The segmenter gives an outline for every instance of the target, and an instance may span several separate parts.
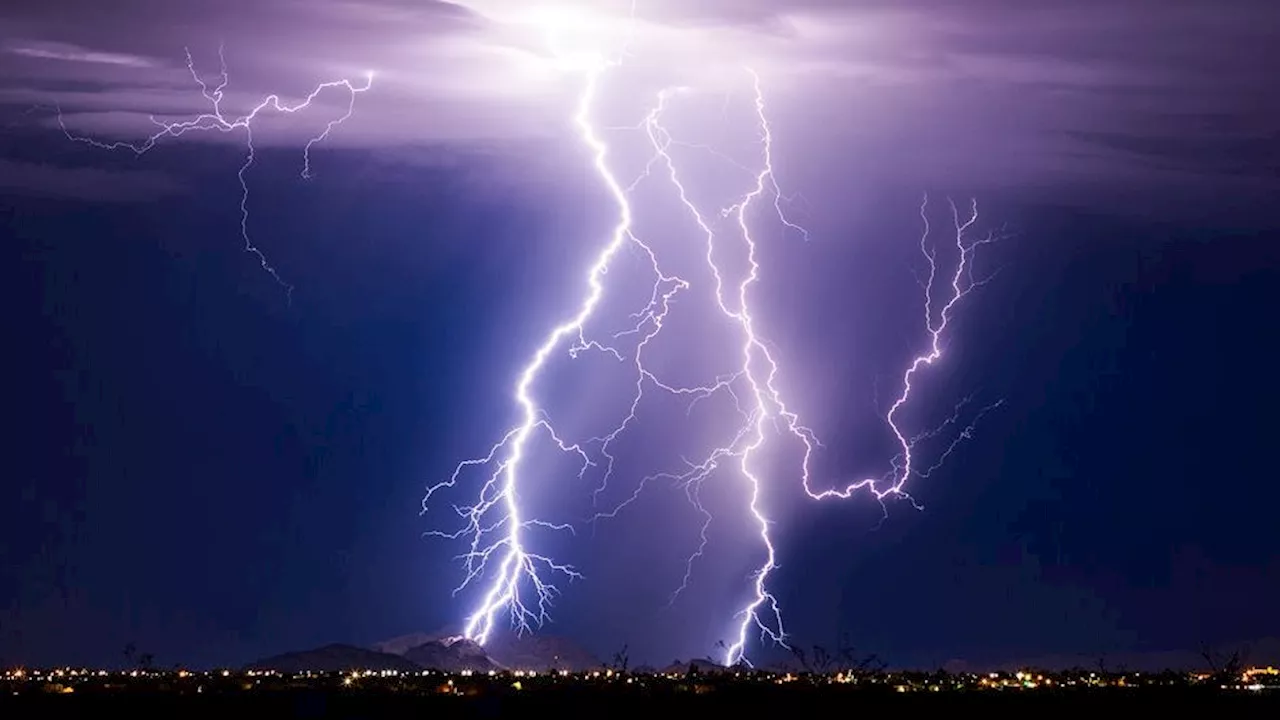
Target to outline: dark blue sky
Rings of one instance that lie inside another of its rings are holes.
[[[460,578],[455,546],[420,536],[431,527],[419,514],[423,488],[490,443],[513,416],[508,391],[526,353],[580,293],[580,268],[613,221],[607,199],[573,144],[491,143],[472,153],[432,137],[427,150],[358,126],[366,146],[316,151],[317,178],[298,180],[296,151],[267,150],[253,171],[252,232],[295,289],[292,303],[241,247],[236,218],[238,150],[231,144],[177,143],[139,160],[73,144],[22,114],[27,94],[6,95],[0,165],[0,248],[9,391],[0,500],[0,663],[114,663],[130,641],[165,665],[230,663],[339,640],[361,644],[456,624],[467,606],[449,597]],[[886,456],[874,406],[919,341],[919,193],[979,195],[984,220],[1012,231],[980,259],[999,275],[969,299],[913,423],[932,425],[970,391],[980,403],[1003,400],[943,470],[910,486],[923,511],[893,502],[883,524],[875,502],[779,506],[780,567],[775,587],[799,642],[827,643],[840,634],[900,665],[1183,649],[1280,637],[1280,538],[1272,443],[1280,386],[1266,354],[1280,327],[1280,223],[1274,211],[1275,127],[1243,74],[1238,85],[1151,112],[1170,123],[1146,132],[1133,106],[1118,101],[1106,122],[1052,126],[1052,137],[1086,143],[1096,155],[1042,141],[1028,154],[1031,120],[1062,116],[1030,101],[1000,129],[990,99],[948,95],[907,123],[872,117],[825,155],[809,134],[788,179],[810,199],[811,244],[768,231],[761,317],[798,398],[829,448],[815,464],[821,479],[883,471]],[[734,600],[714,583],[663,611],[692,524],[655,501],[564,548],[589,576],[567,588],[549,627],[604,655],[629,642],[635,659],[657,662],[710,651]],[[26,60],[67,47],[31,44],[32,38],[90,44],[90,34],[35,13],[5,33]],[[819,107],[782,103],[779,132],[839,116],[840,98]],[[704,568],[710,579],[742,576],[730,555]],[[116,78],[84,78],[111,102],[123,97]],[[593,392],[564,385],[570,407],[589,407]],[[528,148],[553,146],[568,160],[529,159]],[[944,154],[950,117],[961,118],[953,154]],[[35,83],[69,93],[71,72]],[[123,34],[92,47],[126,53]]]
[[[601,219],[515,203],[487,209],[449,191],[447,173],[422,172],[419,184],[361,183],[340,171],[361,167],[359,159],[325,156],[329,179],[298,187],[268,160],[260,177],[281,174],[269,205],[273,235],[296,239],[277,255],[299,288],[293,306],[235,245],[232,187],[214,180],[205,193],[137,205],[100,205],[34,198],[11,200],[4,215],[8,413],[0,648],[8,662],[108,662],[131,640],[167,662],[219,663],[331,641],[365,642],[454,622],[452,548],[422,539],[418,505],[423,486],[499,426],[515,356],[539,332],[541,268],[558,229]],[[799,637],[823,641],[842,630],[899,663],[1186,646],[1276,635],[1277,576],[1271,436],[1280,387],[1262,355],[1278,327],[1273,315],[1280,271],[1274,232],[1242,220],[1237,228],[1170,225],[996,200],[990,208],[1018,231],[995,255],[1004,269],[962,319],[946,384],[1006,400],[946,470],[915,487],[924,512],[896,503],[883,527],[870,501],[810,510],[785,528],[781,593]],[[810,353],[852,357],[869,341],[840,329],[859,308],[827,301],[853,284],[880,290],[893,278],[909,292],[912,243],[887,240],[866,247],[799,246],[817,273],[805,290],[820,311],[779,334]],[[556,627],[603,653],[626,639],[659,657],[693,648],[673,637],[646,643],[626,617],[585,607],[613,592],[584,582],[564,601]],[[886,190],[883,219],[851,223],[851,232],[910,238],[913,196]],[[844,373],[835,358],[828,391],[854,408],[870,403],[874,369]],[[858,445],[857,409],[822,433],[835,452]],[[617,531],[645,534],[649,516]]]

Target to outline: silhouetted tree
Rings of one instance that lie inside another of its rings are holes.
[[[1240,680],[1246,659],[1247,650],[1236,649],[1228,653],[1224,651],[1215,651],[1206,644],[1202,644],[1200,655],[1207,663],[1215,681],[1221,684],[1236,682]]]
[[[835,671],[845,671],[857,673],[873,672],[883,669],[884,665],[875,654],[861,654],[854,648],[847,634],[841,636],[834,652],[822,645],[814,644],[807,650],[801,646],[791,646],[791,651],[803,672],[814,674],[829,674]]]
[[[847,632],[841,636],[837,651],[839,659],[846,670],[857,673],[878,672],[885,670],[886,664],[876,653],[861,654],[857,652]]]
[[[800,671],[813,674],[824,674],[829,671],[833,660],[831,653],[823,646],[815,644],[808,648],[797,645],[791,647],[791,651],[799,665]]]
[[[135,642],[128,642],[124,648],[123,652],[126,662],[126,666],[133,667],[135,663],[135,657],[137,653],[137,648]]]
[[[614,653],[612,662],[609,666],[616,671],[626,673],[629,667],[629,645],[625,643],[620,650]]]
[[[722,639],[717,641],[713,647],[718,651],[723,651],[727,652],[729,645]],[[708,654],[704,659],[710,662],[716,662],[712,655]]]

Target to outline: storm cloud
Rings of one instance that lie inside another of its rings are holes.
[[[1280,64],[1270,30],[1280,24],[1280,5],[1262,0],[1204,3],[1191,0],[1141,0],[1120,4],[1089,0],[1028,3],[1011,0],[944,1],[730,0],[639,0],[627,31],[635,47],[627,62],[653,81],[710,85],[748,63],[759,72],[770,94],[774,116],[794,162],[828,175],[832,164],[905,182],[961,184],[977,187],[1070,184],[1143,175],[1174,184],[1223,179],[1264,184],[1274,170],[1280,108],[1268,69]],[[185,65],[185,46],[202,74],[217,74],[219,45],[224,45],[230,76],[227,105],[244,108],[269,92],[301,97],[318,81],[377,72],[374,91],[361,98],[357,115],[329,140],[334,146],[365,147],[534,141],[563,134],[575,84],[539,69],[540,38],[509,25],[528,4],[493,0],[351,0],[252,2],[210,5],[123,0],[110,6],[80,0],[58,5],[28,4],[0,23],[0,100],[14,113],[36,106],[61,106],[75,127],[122,136],[148,131],[150,114],[180,115],[205,109]],[[618,26],[628,20],[630,1],[578,2]],[[320,120],[341,113],[347,99],[337,92],[321,97]],[[315,128],[304,123],[280,137],[299,137]],[[654,86],[628,79],[638,94]]]

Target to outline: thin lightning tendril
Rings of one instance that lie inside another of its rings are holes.
[[[287,301],[291,302],[294,287],[286,282],[264,253],[251,239],[249,228],[249,186],[247,174],[257,158],[253,132],[255,120],[266,111],[294,114],[307,109],[326,90],[342,88],[350,95],[346,109],[342,115],[327,122],[322,132],[308,139],[303,148],[301,175],[304,179],[312,179],[311,152],[314,147],[328,138],[334,130],[352,116],[357,95],[371,89],[373,74],[367,74],[363,85],[345,79],[319,83],[298,103],[288,104],[277,94],[268,95],[243,115],[229,114],[223,107],[229,76],[223,48],[219,47],[220,70],[216,85],[211,85],[197,70],[189,49],[185,49],[186,67],[210,108],[190,119],[176,122],[166,122],[152,115],[149,120],[160,129],[140,142],[118,141],[107,142],[74,133],[67,125],[61,108],[57,108],[57,123],[68,139],[106,150],[128,150],[139,156],[146,154],[165,138],[177,138],[192,132],[216,131],[222,133],[244,131],[246,156],[236,175],[241,189],[239,206],[240,214],[240,231],[245,250],[257,258],[261,266],[286,292]]]
[[[973,258],[980,247],[997,241],[1000,237],[993,232],[972,240],[969,233],[978,219],[977,202],[971,200],[967,214],[963,214],[953,201],[947,200],[952,220],[957,260],[942,300],[935,298],[939,275],[937,250],[929,244],[931,228],[927,213],[928,195],[922,199],[919,211],[924,228],[918,245],[928,267],[928,277],[920,283],[924,293],[924,322],[928,336],[928,349],[913,358],[902,375],[900,392],[884,416],[899,448],[890,473],[880,478],[865,478],[842,487],[815,492],[805,474],[805,492],[815,500],[834,498],[847,499],[857,492],[865,490],[881,502],[892,495],[916,503],[902,488],[912,475],[926,477],[939,468],[962,441],[970,438],[976,424],[983,416],[1003,403],[998,401],[981,409],[928,470],[920,471],[915,468],[915,448],[918,442],[936,437],[944,428],[957,424],[961,410],[972,400],[968,397],[960,402],[952,415],[936,428],[910,437],[901,427],[898,415],[910,401],[914,392],[913,381],[918,373],[942,359],[945,334],[957,306],[969,293],[990,281],[994,275],[978,280],[972,277]]]

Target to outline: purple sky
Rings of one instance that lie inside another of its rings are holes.
[[[875,503],[858,500],[823,517],[779,507],[779,516],[804,528],[786,539],[796,591],[790,598],[799,625],[853,614],[871,636],[926,600],[964,598],[916,613],[910,629],[962,654],[994,634],[1063,652],[1107,646],[1120,631],[1187,648],[1189,586],[1237,611],[1214,611],[1219,636],[1250,634],[1265,609],[1271,555],[1231,575],[1242,547],[1263,555],[1274,524],[1233,519],[1271,507],[1265,500],[1222,512],[1198,491],[1202,481],[1255,448],[1218,420],[1232,401],[1254,396],[1186,380],[1240,373],[1232,339],[1268,335],[1263,319],[1218,308],[1268,308],[1270,295],[1250,295],[1246,270],[1275,265],[1253,240],[1201,256],[1153,228],[1130,265],[1130,225],[1090,225],[1089,211],[1125,211],[1155,220],[1273,207],[1279,174],[1276,0],[711,0],[637,0],[635,25],[625,22],[629,0],[589,3],[597,17],[565,41],[579,49],[631,43],[626,64],[607,77],[593,118],[611,145],[610,166],[626,181],[642,172],[651,150],[635,126],[663,87],[686,84],[707,94],[673,108],[669,127],[686,143],[706,142],[757,162],[747,65],[759,72],[773,126],[778,181],[810,201],[801,214],[816,243],[769,226],[760,288],[790,397],[835,448],[820,476],[829,483],[884,467],[883,449],[861,439],[887,386],[871,383],[915,349],[919,296],[912,282],[919,192],[979,197],[987,224],[1012,222],[1027,251],[1000,250],[993,262],[1016,267],[987,289],[955,355],[961,364],[936,382],[1010,396],[1009,409],[951,484],[928,485],[930,515],[913,515],[869,542],[840,534],[877,522]],[[14,201],[14,286],[42,276],[46,245],[63,253],[68,281],[6,303],[48,322],[61,295],[99,354],[82,353],[85,377],[118,369],[120,398],[157,398],[154,426],[124,424],[104,400],[97,426],[120,433],[94,457],[92,520],[111,542],[88,542],[47,562],[115,575],[103,558],[135,542],[116,528],[167,527],[171,537],[194,537],[174,498],[203,497],[211,571],[192,564],[196,585],[156,577],[144,554],[118,571],[165,609],[195,607],[183,594],[216,591],[207,606],[260,615],[218,620],[206,636],[231,637],[214,658],[335,633],[334,556],[366,575],[350,580],[349,637],[378,638],[461,614],[451,597],[454,546],[421,544],[420,485],[491,442],[510,410],[509,383],[552,319],[581,298],[580,259],[597,247],[615,212],[569,123],[581,78],[557,68],[519,0],[223,0],[68,0],[10,7],[0,23],[0,133],[12,154],[0,159],[0,201],[24,195],[66,197],[42,215]],[[195,144],[227,141],[217,133],[189,135],[143,159],[85,149],[56,134],[55,106],[78,132],[134,141],[154,131],[149,115],[180,119],[208,110],[185,65],[184,46],[211,79],[223,44],[230,77],[226,106],[243,112],[271,92],[296,101],[321,82],[374,74],[374,84],[313,159],[319,182],[297,181],[301,144],[347,110],[347,95],[329,91],[311,112],[255,124],[258,145],[291,146],[293,160],[266,159],[250,173],[253,236],[299,291],[295,332],[241,332],[275,316],[218,288],[195,293],[211,316],[174,322],[207,343],[287,370],[208,380],[180,355],[184,342],[134,317],[168,309],[139,277],[162,284],[186,275],[141,271],[153,246],[169,250],[203,282],[261,282],[274,308],[283,294],[238,247],[238,147],[203,154]],[[651,542],[652,518],[672,519],[661,497],[611,527],[618,544],[582,543],[576,551],[634,558],[593,575],[591,595],[567,595],[562,613],[582,636],[615,639],[609,595],[646,587],[632,605],[657,612],[671,588],[633,570],[667,551],[682,562],[688,544]],[[967,555],[962,519],[985,531],[1009,525],[1005,505],[1063,486],[1057,553],[1036,550],[1034,567],[978,532]],[[81,626],[123,639],[122,582],[83,583],[81,613],[68,622],[58,604],[24,606],[31,647]],[[553,367],[557,420],[583,434],[631,400],[617,378]],[[737,347],[701,328],[698,312],[673,317],[654,360],[678,382],[702,381],[723,364],[708,350],[689,363],[691,338],[720,351]],[[327,467],[328,496],[300,475],[260,489],[272,451],[237,438],[268,444],[306,424],[313,423],[318,457],[348,457]],[[664,182],[640,185],[638,233],[670,241],[663,258],[703,269],[702,254],[678,254],[696,234]],[[706,592],[661,620],[684,652],[704,652],[739,597]],[[1161,596],[1143,573],[1180,538],[1209,546],[1203,574],[1192,553]],[[33,497],[57,491],[46,467],[77,459],[51,431],[27,457]],[[237,383],[297,390],[297,408],[271,416],[229,402]],[[665,416],[688,411],[657,406],[631,447],[637,462],[665,463],[647,448],[673,446]],[[345,398],[364,383],[373,398],[345,441],[324,392]],[[1141,289],[1163,287],[1164,273],[1193,277],[1141,325]],[[159,638],[192,625],[169,610],[131,617]],[[132,374],[138,357],[174,356],[167,386]],[[741,561],[707,563],[708,583],[741,592]],[[180,388],[209,410],[176,422],[167,388]],[[835,553],[876,591],[851,593],[840,571],[818,570]],[[733,168],[698,179],[699,191],[742,192]],[[728,486],[726,537],[744,532],[738,486]],[[250,573],[220,543],[228,538],[264,552]],[[1060,228],[1035,212],[1017,217],[1017,206],[1073,205]],[[295,512],[296,547],[278,542],[275,507]],[[1081,607],[1097,594],[1130,613],[1118,620]],[[258,523],[223,524],[217,506],[261,513]],[[953,400],[942,390],[919,408],[921,426]],[[1094,397],[1114,397],[1109,414],[1074,409]],[[60,369],[56,342],[29,367]],[[259,577],[282,578],[278,597],[261,599]],[[601,315],[615,319],[636,308],[622,296]],[[60,408],[34,390],[18,408]],[[1215,306],[1205,288],[1246,288]],[[533,499],[550,514],[564,499],[550,492]],[[684,154],[691,175],[718,166]],[[1142,424],[1142,442],[1108,445]],[[21,588],[35,587],[27,565],[15,565]],[[1159,425],[1183,415],[1210,428]],[[1063,563],[1061,543],[1077,543],[1078,559]],[[1137,497],[1150,509],[1130,528]],[[232,635],[265,627],[266,641]],[[1155,482],[1186,474],[1171,492]],[[276,501],[242,502],[261,489]],[[688,432],[691,454],[708,440]],[[387,617],[366,611],[375,594]],[[1201,523],[1213,514],[1232,532]],[[203,646],[193,633],[171,643]],[[665,527],[696,528],[696,516]],[[323,598],[301,612],[298,597]]]
[[[1138,179],[1170,188],[1225,187],[1238,194],[1260,191],[1276,166],[1272,141],[1280,111],[1268,69],[1280,63],[1268,34],[1280,21],[1280,6],[1264,0],[1210,3],[1176,0],[1014,2],[1010,0],[884,2],[738,0],[641,2],[630,61],[616,77],[606,122],[635,123],[634,112],[664,83],[689,83],[711,92],[742,91],[736,69],[749,63],[763,76],[786,157],[781,172],[795,189],[810,195],[829,182],[959,186],[977,192],[1016,188],[1055,192],[1106,184],[1122,190]],[[332,145],[399,149],[444,143],[509,147],[564,136],[575,82],[548,68],[539,37],[512,12],[526,4],[484,0],[453,4],[422,0],[186,4],[122,0],[104,14],[96,3],[27,4],[0,22],[0,98],[16,123],[47,122],[47,114],[17,114],[33,106],[62,105],[74,127],[132,137],[150,130],[148,114],[181,115],[203,109],[183,66],[183,46],[189,46],[199,67],[216,73],[218,42],[224,42],[232,76],[229,104],[244,107],[272,91],[296,98],[320,81],[377,72],[375,91],[361,98],[356,116],[329,140]],[[578,4],[615,18],[589,29],[591,38],[615,37],[628,10],[626,0]],[[321,113],[263,129],[262,141],[297,140],[329,117]],[[171,184],[141,173],[129,179],[138,191],[113,190],[107,199],[146,196]],[[43,167],[38,184],[47,191],[63,186],[58,168]],[[64,186],[73,195],[83,187],[82,171],[67,171]],[[341,113],[345,98],[336,93],[324,97],[329,113]],[[8,163],[0,176],[22,175],[25,169]],[[397,151],[398,161],[419,157]]]

